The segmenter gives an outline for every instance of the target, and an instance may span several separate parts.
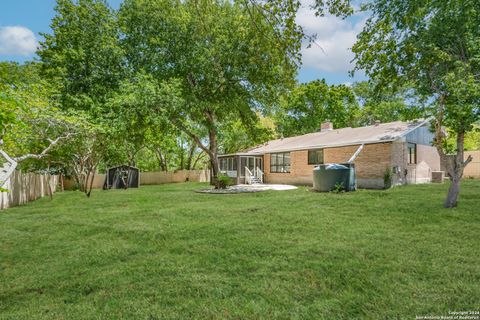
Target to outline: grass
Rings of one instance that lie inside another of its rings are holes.
[[[459,208],[451,210],[441,208],[447,185],[423,185],[400,187],[386,191],[362,191],[342,194],[323,194],[310,192],[305,187],[292,191],[272,191],[252,194],[214,195],[193,193],[205,185],[191,183],[145,187],[127,190],[95,191],[89,200],[78,192],[67,192],[23,206],[0,212],[0,319],[359,319],[414,319],[416,315],[447,315],[449,311],[478,310],[480,298],[480,181],[467,180],[463,182]]]

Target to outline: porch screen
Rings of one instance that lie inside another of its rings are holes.
[[[289,152],[287,153],[279,153],[271,154],[270,161],[270,172],[275,173],[289,173],[290,171],[290,154]]]
[[[245,168],[247,165],[247,158],[243,157],[241,157],[240,160],[241,164],[240,162],[241,168],[240,166],[241,171],[241,175],[242,177],[245,176]]]
[[[233,157],[230,157],[226,158],[220,158],[220,170],[223,171],[236,171],[237,169],[237,159]]]

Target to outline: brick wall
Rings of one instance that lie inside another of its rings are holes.
[[[292,184],[303,185],[312,185],[312,178],[313,174],[312,171],[315,165],[308,165],[308,150],[304,150],[300,151],[294,151],[290,152],[291,169],[289,173],[270,173],[270,154],[264,154],[264,170],[265,176],[264,178],[266,183]]]
[[[382,179],[386,168],[391,166],[391,143],[378,143],[374,144],[366,144],[354,162],[356,169],[357,178],[362,179]],[[359,145],[351,146],[325,149],[325,163],[338,163],[347,162],[359,147]]]
[[[431,181],[431,172],[440,170],[440,162],[438,154],[435,147],[424,145],[417,145],[417,164],[407,164],[407,151],[406,142],[402,141],[371,144],[366,144],[354,162],[356,167],[357,181],[358,187],[365,188],[382,188],[384,184],[383,179],[386,168],[399,167],[399,172],[394,175],[394,184],[413,183],[422,183]],[[270,173],[270,154],[264,155],[265,167],[265,181],[268,183],[282,183],[306,185],[311,185],[312,181],[314,165],[308,165],[308,150],[290,151],[291,161],[291,173]],[[353,146],[349,146],[324,149],[324,159],[325,163],[344,163],[348,161],[358,148],[359,144]]]
[[[377,144],[370,144],[366,145],[358,156],[355,161],[358,183],[359,187],[383,187],[383,176],[386,167],[390,167],[391,155],[391,143],[379,143]],[[312,181],[314,165],[308,165],[308,150],[303,150],[299,151],[293,151],[290,153],[291,159],[291,169],[290,173],[270,173],[270,154],[264,156],[265,181],[268,183],[282,183],[311,185]],[[348,161],[358,148],[359,144],[355,146],[350,146],[324,149],[324,159],[325,163],[343,163]]]

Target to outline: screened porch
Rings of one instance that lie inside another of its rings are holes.
[[[239,155],[223,155],[219,157],[219,164],[221,173],[226,175],[230,177],[235,180],[236,184],[244,184],[263,183],[263,156]]]

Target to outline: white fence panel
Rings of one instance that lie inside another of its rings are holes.
[[[49,196],[50,192],[55,193],[59,177],[51,175],[43,174],[43,175],[31,173],[23,173],[19,171],[14,171],[13,173],[3,186],[3,188],[8,190],[8,192],[0,192],[0,210],[3,209],[20,205],[33,201],[45,196]]]

